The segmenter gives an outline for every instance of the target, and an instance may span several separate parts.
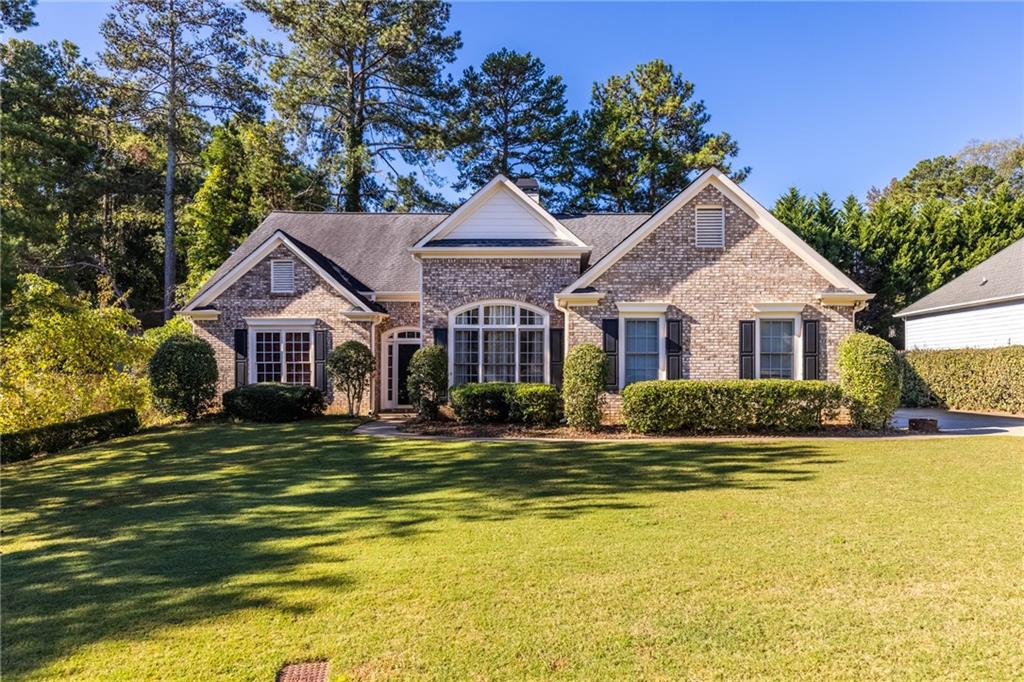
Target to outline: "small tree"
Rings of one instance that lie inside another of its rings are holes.
[[[605,374],[605,353],[594,344],[581,344],[570,351],[565,360],[563,387],[562,391],[567,424],[571,427],[589,431],[596,431],[600,425],[600,394],[604,390]]]
[[[444,402],[447,389],[448,370],[447,365],[447,355],[443,346],[433,345],[421,348],[414,354],[410,362],[407,381],[407,387],[412,403],[421,419],[436,419],[440,405]]]
[[[902,370],[898,354],[894,347],[884,340],[866,333],[854,333],[842,341],[839,347],[839,361],[840,383],[854,424],[862,428],[884,429],[889,423],[900,401],[902,378]]]
[[[214,351],[207,342],[191,334],[174,334],[160,343],[149,363],[149,374],[156,406],[165,414],[185,414],[187,421],[195,421],[211,404],[215,396],[218,373]]]
[[[354,415],[361,403],[369,379],[375,369],[375,363],[371,350],[364,344],[357,341],[346,341],[331,351],[327,358],[326,365],[335,385],[343,394],[346,398],[349,416]]]

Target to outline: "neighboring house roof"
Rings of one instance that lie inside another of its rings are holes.
[[[897,313],[895,317],[907,317],[932,312],[938,312],[1024,298],[1024,239],[1021,239]]]

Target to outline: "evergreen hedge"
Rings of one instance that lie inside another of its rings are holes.
[[[92,415],[75,420],[2,435],[0,439],[0,460],[4,463],[26,460],[35,455],[60,451],[87,444],[99,442],[131,434],[139,430],[140,424],[137,412],[133,409],[121,409]]]
[[[308,385],[292,385],[268,382],[240,386],[223,394],[223,403],[225,412],[236,419],[259,422],[286,422],[309,418],[322,414],[327,407],[323,392],[316,388]]]
[[[902,354],[903,385],[902,403],[910,407],[940,406],[959,410],[994,411],[1024,414],[1024,344],[987,349],[925,350],[908,351]]]
[[[561,401],[557,387],[544,384],[519,384],[504,382],[488,382],[484,383],[467,383],[451,390],[451,406],[459,421],[469,423],[522,423],[540,425],[556,424],[561,415]]]
[[[841,385],[852,422],[861,428],[882,429],[887,427],[900,402],[902,378],[902,368],[898,353],[892,345],[883,339],[861,332],[857,332],[847,337],[840,343],[838,361]]]
[[[777,432],[804,432],[819,429],[824,419],[835,417],[842,403],[842,392],[836,384],[822,381],[754,380],[658,380],[637,382],[626,387],[623,392],[623,414],[628,431],[645,434],[660,434],[679,431],[709,433]]]
[[[444,403],[447,392],[448,373],[447,368],[447,353],[444,347],[439,345],[432,345],[419,348],[410,360],[407,378],[407,388],[410,399],[417,412],[420,419],[436,419],[440,406]]]
[[[594,344],[580,344],[572,349],[566,357],[564,365],[562,393],[567,424],[571,427],[588,431],[595,431],[600,427],[601,417],[601,395],[605,388],[606,354]]]

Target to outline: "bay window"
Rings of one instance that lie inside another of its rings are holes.
[[[487,382],[496,381],[530,383],[543,383],[546,379],[546,365],[545,356],[548,320],[546,314],[521,304],[506,302],[475,304],[458,312],[451,319],[452,331],[450,336],[452,343],[450,354],[452,369],[452,380],[454,385],[480,381]]]

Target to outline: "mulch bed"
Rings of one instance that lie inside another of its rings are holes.
[[[416,435],[481,438],[523,439],[552,438],[578,440],[655,440],[667,438],[748,438],[753,439],[806,437],[810,438],[833,437],[870,437],[914,435],[902,430],[889,430],[881,431],[858,429],[849,425],[826,425],[819,431],[800,433],[715,433],[677,432],[648,436],[626,432],[624,425],[602,426],[600,430],[592,433],[573,429],[565,426],[546,427],[505,424],[465,424],[453,421],[438,420],[434,421],[411,421],[399,426],[400,431]]]

